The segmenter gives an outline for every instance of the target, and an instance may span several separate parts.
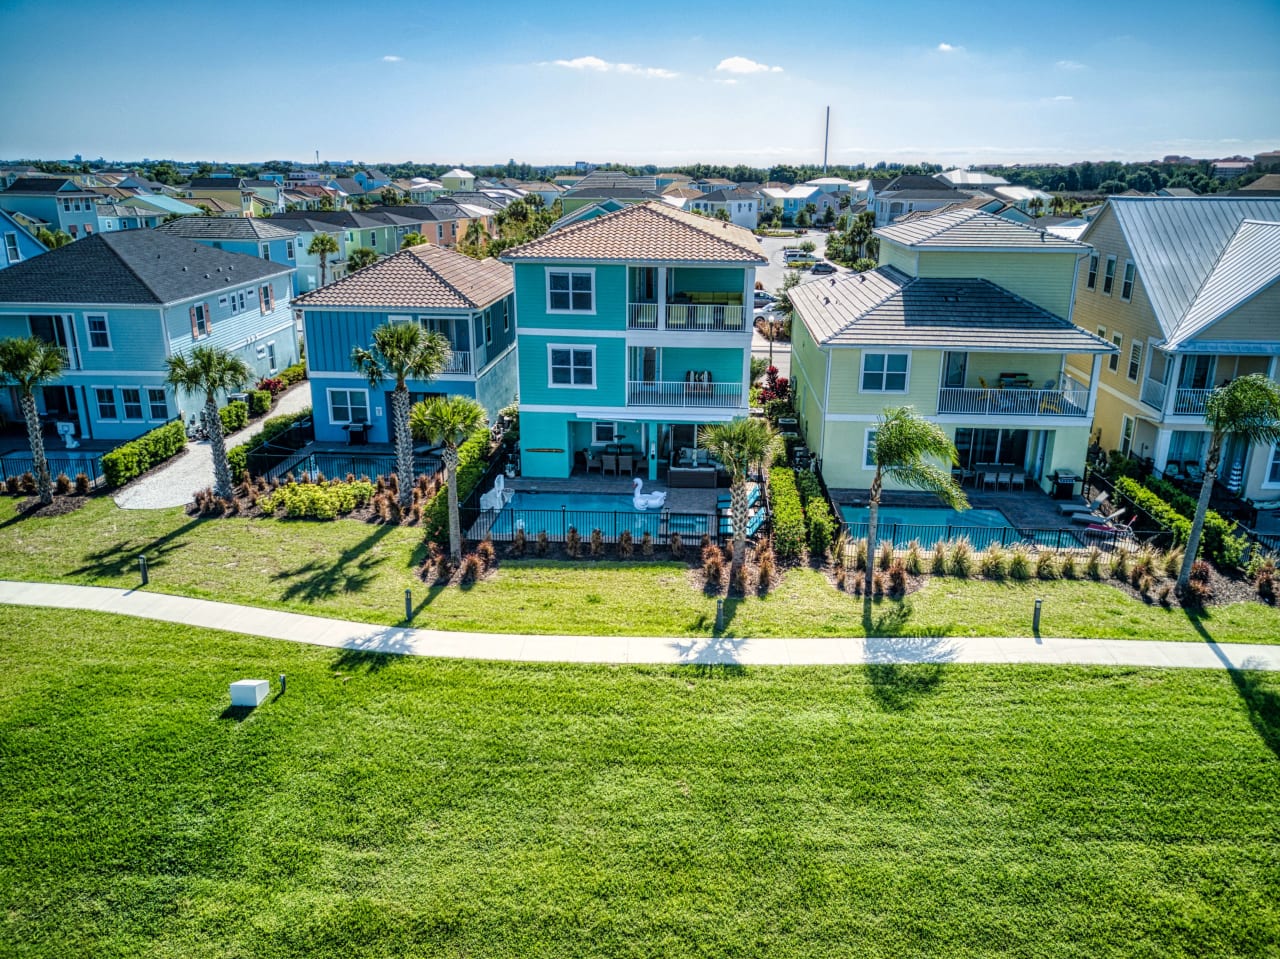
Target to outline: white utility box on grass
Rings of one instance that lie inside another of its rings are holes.
[[[265,680],[254,680],[247,679],[230,683],[230,690],[231,706],[236,707],[255,707],[261,704],[267,697],[269,693],[269,682]]]

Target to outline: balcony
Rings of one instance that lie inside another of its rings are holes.
[[[627,406],[733,409],[741,408],[745,403],[742,383],[730,382],[721,383],[709,382],[698,383],[679,381],[631,381],[627,385]]]
[[[1073,383],[1074,388],[1056,389],[940,388],[938,400],[938,412],[947,414],[1064,417],[1087,417],[1089,390]]]
[[[442,372],[445,374],[470,374],[472,371],[472,363],[470,351],[460,351],[456,352],[452,352]]]
[[[1213,393],[1213,389],[1180,389],[1176,389],[1172,411],[1172,415],[1182,415],[1203,416],[1207,397]]]
[[[1144,381],[1141,393],[1141,398],[1144,403],[1158,410],[1162,410],[1167,394],[1167,385],[1160,381],[1149,378]]]
[[[733,304],[671,302],[664,304],[648,302],[630,302],[627,311],[627,328],[635,330],[663,330],[679,332],[742,332],[750,330],[749,312],[742,306]]]

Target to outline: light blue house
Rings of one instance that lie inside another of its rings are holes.
[[[77,185],[70,177],[20,177],[0,194],[0,209],[10,213],[19,213],[48,224],[50,229],[62,231],[77,239],[91,235],[98,230],[97,209],[98,194]]]
[[[302,312],[313,401],[315,433],[318,442],[346,442],[352,424],[368,424],[366,440],[377,443],[391,443],[389,393],[395,383],[372,391],[367,380],[352,369],[352,348],[371,345],[373,329],[390,322],[418,323],[449,338],[453,353],[446,372],[431,382],[409,382],[413,402],[432,395],[464,395],[476,398],[492,416],[516,399],[515,324],[511,268],[490,258],[482,261],[433,245],[421,245],[401,251],[321,288],[300,296],[293,305]]]
[[[648,202],[566,226],[504,253],[501,259],[514,265],[517,312],[522,472],[529,477],[567,477],[610,444],[628,444],[646,463],[641,472],[653,481],[666,476],[670,485],[714,485],[715,474],[694,455],[700,425],[747,415],[755,269],[768,263],[755,237],[743,227],[680,211],[663,202]]]
[[[154,229],[169,236],[179,237],[226,251],[256,257],[293,268],[294,295],[301,291],[297,287],[298,233],[268,220],[257,218],[194,216],[162,223]]]
[[[0,239],[3,239],[3,252],[0,252],[0,269],[4,269],[46,252],[46,247],[30,233],[9,213],[0,210]]]
[[[227,252],[146,229],[96,235],[0,270],[0,338],[36,336],[62,349],[65,371],[56,383],[43,387],[37,404],[45,420],[74,422],[76,436],[96,440],[130,440],[179,414],[190,419],[204,399],[176,393],[164,384],[167,358],[204,344],[225,348],[244,360],[258,377],[270,376],[299,359],[290,306],[291,270],[287,265]],[[8,419],[17,416],[14,397],[7,390],[0,397],[0,410]]]

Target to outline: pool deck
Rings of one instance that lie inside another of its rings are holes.
[[[547,494],[551,493],[631,496],[633,492],[633,478],[595,475],[576,475],[568,478],[517,477],[507,481],[507,488],[516,492]],[[667,488],[664,483],[651,484],[646,479],[643,489],[646,493],[666,490],[668,494],[664,508],[671,512],[712,514],[716,512],[719,490],[699,488]]]
[[[1013,526],[1025,529],[1055,529],[1071,528],[1070,524],[1064,523],[1055,501],[1042,491],[1030,489],[1024,492],[988,492],[966,489],[971,508],[997,509],[1005,515]],[[882,494],[881,507],[918,508],[938,508],[943,506],[936,496],[928,493],[890,490]],[[829,491],[838,506],[866,507],[869,490],[834,488]]]

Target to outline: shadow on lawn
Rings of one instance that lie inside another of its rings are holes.
[[[1248,669],[1249,660],[1239,664],[1232,662],[1217,643],[1203,623],[1211,618],[1209,612],[1193,610],[1184,610],[1189,622],[1223,665],[1236,691],[1247,710],[1250,721],[1261,738],[1276,758],[1280,760],[1280,683],[1272,673]]]
[[[164,565],[166,556],[189,545],[178,540],[192,530],[209,520],[195,516],[181,526],[149,542],[141,540],[125,540],[84,555],[86,562],[67,575],[85,575],[95,578],[115,578],[137,568],[138,555],[146,555],[149,567],[154,568]]]
[[[329,668],[336,672],[375,674],[403,659],[406,654],[398,652],[386,652],[361,649],[341,649]]]
[[[393,529],[390,524],[378,526],[364,539],[343,551],[334,560],[316,559],[290,570],[281,570],[273,575],[273,580],[289,582],[280,597],[285,600],[303,600],[309,602],[325,599],[341,593],[359,592],[365,590],[377,575],[377,567],[386,562],[387,556],[373,556],[368,553]]]
[[[864,599],[863,619],[868,634],[865,644],[867,662],[864,668],[871,690],[871,695],[881,710],[888,712],[902,712],[911,710],[919,700],[936,693],[944,678],[947,665],[955,656],[954,647],[938,635],[901,636],[890,633],[886,626],[900,631],[910,617],[910,604],[906,600],[878,617],[872,616],[872,600]]]

